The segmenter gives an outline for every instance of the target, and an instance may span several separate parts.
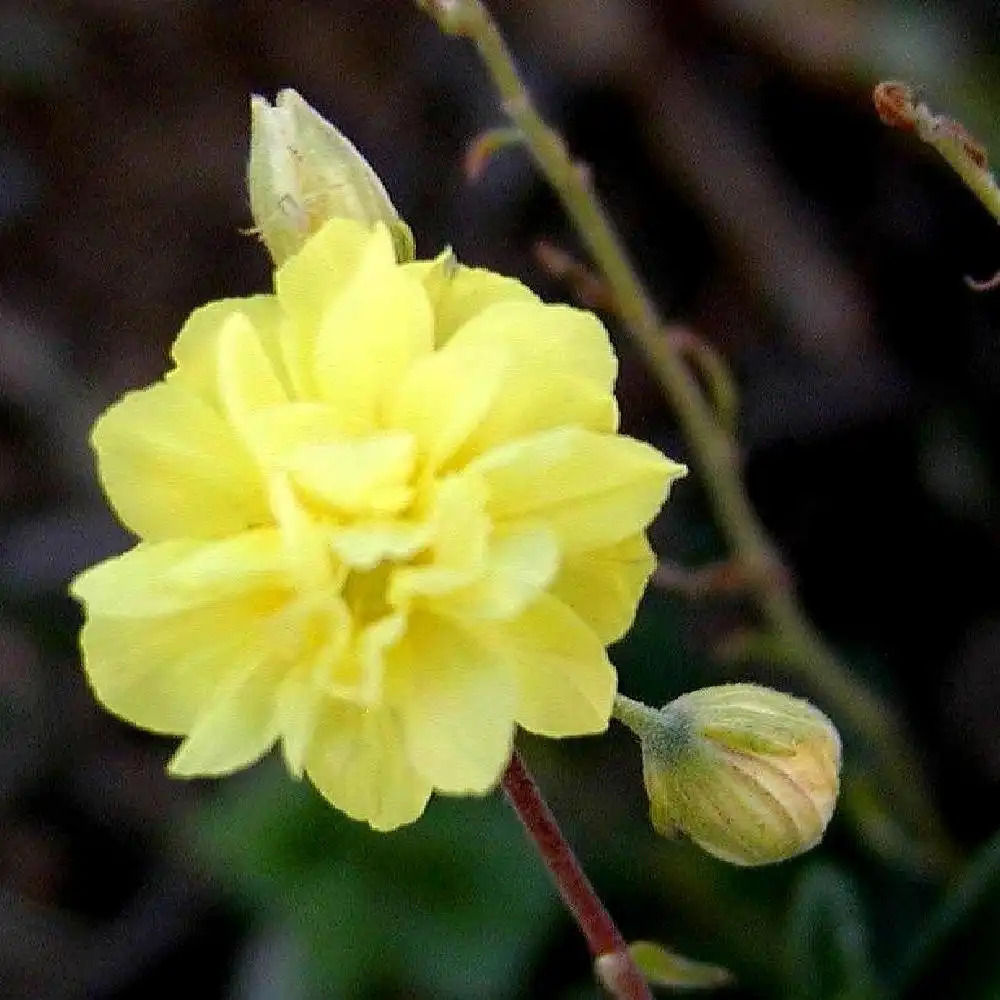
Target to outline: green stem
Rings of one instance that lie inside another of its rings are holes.
[[[919,137],[937,151],[995,219],[1000,223],[1000,191],[992,174],[984,165],[971,155],[964,139],[966,134],[960,124],[952,120],[930,115],[925,106],[919,105],[916,109],[916,130]]]
[[[873,756],[886,798],[898,802],[909,815],[930,867],[948,868],[953,855],[923,778],[919,758],[906,737],[902,723],[888,704],[854,677],[821,638],[800,607],[774,545],[750,505],[742,477],[736,441],[719,420],[676,346],[664,334],[664,323],[629,258],[628,252],[593,192],[588,171],[572,159],[562,138],[541,118],[520,78],[504,40],[481,0],[417,0],[446,33],[467,37],[474,45],[501,98],[506,115],[521,132],[524,144],[559,198],[610,289],[617,312],[645,358],[676,413],[702,475],[709,500],[736,559],[744,566],[759,612],[789,650],[781,668],[806,682],[837,719],[863,739]]]
[[[628,728],[637,738],[655,738],[660,720],[660,713],[642,702],[634,700],[619,693],[615,695],[612,712],[612,716]]]

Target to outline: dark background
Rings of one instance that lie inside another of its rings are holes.
[[[158,378],[183,317],[204,300],[267,288],[269,263],[252,237],[243,183],[250,94],[292,85],[353,139],[381,176],[426,257],[450,242],[464,261],[516,274],[553,299],[569,293],[538,267],[531,248],[541,238],[575,250],[574,237],[522,152],[504,151],[474,187],[462,175],[468,141],[500,118],[482,71],[464,44],[445,40],[409,2],[213,2],[199,0],[0,2],[0,998],[269,998],[592,997],[586,953],[501,800],[436,802],[418,826],[386,838],[343,820],[270,764],[221,784],[169,782],[162,771],[170,746],[113,722],[90,698],[75,656],[76,611],[64,592],[70,575],[129,544],[102,502],[85,438],[92,418],[122,391]],[[1000,434],[1000,293],[973,294],[961,280],[1000,269],[997,225],[927,148],[877,122],[868,96],[876,80],[899,76],[923,85],[931,107],[956,115],[1000,157],[1000,15],[992,2],[829,0],[511,0],[493,5],[541,105],[587,164],[668,317],[688,324],[729,358],[742,386],[741,436],[753,500],[787,556],[812,615],[838,649],[908,720],[951,835],[978,867],[943,882],[884,855],[840,818],[819,851],[770,871],[737,871],[654,837],[645,823],[637,756],[625,736],[523,747],[628,937],[656,938],[737,972],[736,998],[1000,997],[995,935],[1000,924],[999,851],[989,839],[1000,822],[1000,594],[996,495]],[[652,595],[617,658],[624,692],[656,701],[737,672],[711,654],[743,617],[739,606]],[[686,457],[669,412],[635,354],[621,341],[624,427]],[[680,487],[655,535],[664,555],[693,565],[721,551],[694,482]],[[774,677],[764,663],[741,667],[739,676]]]

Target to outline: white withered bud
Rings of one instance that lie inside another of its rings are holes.
[[[715,856],[734,864],[748,866],[779,862],[814,847],[820,840],[832,815],[838,794],[841,744],[834,724],[811,703],[755,684],[731,684],[702,689],[684,695],[659,710],[619,697],[614,714],[639,736],[652,824],[664,836],[684,835]]]
[[[412,233],[400,219],[377,175],[351,142],[292,89],[280,90],[273,106],[260,96],[251,96],[251,139],[247,183],[255,228],[278,266],[330,218],[348,218],[370,225],[383,221],[391,232],[399,261],[413,259],[414,251]]]

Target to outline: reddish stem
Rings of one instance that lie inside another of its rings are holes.
[[[625,940],[598,896],[565,838],[538,787],[519,754],[515,750],[503,776],[502,784],[507,797],[534,843],[558,889],[561,897],[582,931],[595,962],[599,977],[617,1000],[653,1000],[651,992],[644,978],[632,959]]]

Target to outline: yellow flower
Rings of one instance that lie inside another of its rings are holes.
[[[81,641],[86,672],[97,696],[111,711],[143,728],[186,737],[169,765],[174,775],[219,775],[250,765],[279,743],[291,772],[305,773],[330,803],[379,829],[391,829],[419,817],[431,792],[480,794],[494,786],[507,762],[515,726],[554,737],[601,732],[608,723],[617,679],[604,649],[627,629],[654,562],[643,532],[682,468],[643,443],[616,435],[615,358],[601,322],[582,310],[542,303],[519,282],[441,259],[398,264],[388,228],[338,219],[329,222],[275,273],[275,294],[212,302],[191,314],[172,349],[174,368],[156,385],[127,395],[100,418],[92,434],[104,487],[122,522],[141,539],[131,551],[84,572],[72,587],[87,609]]]

